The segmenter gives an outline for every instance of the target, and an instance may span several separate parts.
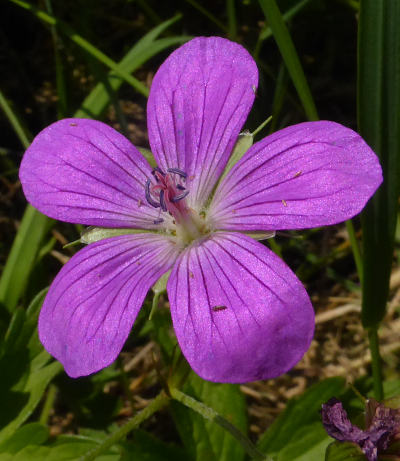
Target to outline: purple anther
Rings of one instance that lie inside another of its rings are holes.
[[[158,180],[156,173],[155,175],[156,172],[160,173],[164,178],[165,174],[157,165],[155,168],[154,167],[151,173],[153,175],[157,182],[159,182],[159,178]]]
[[[163,218],[159,218],[153,221],[154,224],[159,224],[163,222],[164,220]]]
[[[189,193],[189,192],[187,189],[186,191],[181,194],[180,194],[176,196],[171,199],[171,202],[175,203],[185,198]]]
[[[161,209],[164,211],[167,211],[167,207],[165,201],[164,194],[164,190],[161,190],[159,196]]]
[[[186,189],[183,185],[179,184],[176,185],[177,189],[184,191],[182,190],[186,190]]]
[[[169,168],[168,167],[167,172],[176,174],[180,176],[185,179],[186,179],[187,175],[185,172],[177,168]]]
[[[150,205],[156,208],[160,207],[160,204],[154,200],[152,198],[150,192],[150,183],[151,185],[150,179],[147,179],[145,186],[145,195],[146,199]]]

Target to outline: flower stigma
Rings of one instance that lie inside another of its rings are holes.
[[[176,227],[173,232],[179,241],[185,245],[204,236],[210,232],[205,221],[205,213],[199,213],[188,206],[186,198],[190,191],[186,187],[186,182],[187,174],[183,171],[177,168],[168,168],[166,172],[156,166],[152,172],[155,183],[148,179],[145,184],[145,196],[148,203],[155,208],[160,208],[160,217],[154,220],[154,224],[160,224],[164,222],[161,212],[167,213],[173,217],[173,222]]]

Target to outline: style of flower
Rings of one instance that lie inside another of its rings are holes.
[[[141,154],[125,137],[101,122],[83,119],[67,119],[56,122],[39,133],[25,154],[20,168],[20,178],[27,200],[44,214],[59,220],[104,228],[118,228],[122,234],[91,243],[76,254],[61,270],[50,287],[39,317],[39,336],[46,349],[61,362],[71,377],[91,374],[107,366],[115,360],[128,336],[147,292],[162,275],[171,269],[167,289],[174,329],[182,352],[196,373],[205,379],[218,382],[243,382],[276,377],[290,369],[302,358],[312,339],[314,326],[314,312],[305,288],[278,256],[245,233],[268,233],[285,229],[299,229],[338,223],[358,214],[382,181],[381,169],[376,156],[357,133],[336,123],[327,121],[304,123],[281,130],[253,145],[240,160],[220,179],[254,100],[258,77],[255,61],[242,46],[224,39],[199,37],[183,45],[169,56],[154,76],[147,107],[149,142],[158,167],[153,169]]]
[[[326,403],[322,405],[321,413],[323,425],[330,436],[341,442],[351,442],[357,444],[365,455],[368,461],[378,461],[378,455],[388,449],[391,443],[400,440],[400,410],[387,407],[373,399],[367,400],[366,411],[366,429],[363,430],[358,427],[353,425],[348,418],[347,413],[344,409],[342,404],[337,398],[332,398]],[[397,456],[400,453],[397,449]]]

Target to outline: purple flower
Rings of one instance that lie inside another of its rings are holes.
[[[155,75],[148,102],[148,126],[150,145],[159,167],[153,170],[138,150],[119,133],[96,120],[66,119],[52,124],[37,136],[23,158],[20,177],[27,200],[43,213],[56,219],[104,228],[117,228],[124,234],[94,242],[77,253],[62,269],[51,286],[40,314],[39,336],[46,349],[63,364],[72,378],[93,373],[114,362],[125,342],[148,290],[165,273],[171,269],[167,288],[174,328],[182,351],[194,370],[203,378],[219,382],[242,382],[275,377],[287,371],[299,361],[309,346],[314,330],[314,312],[304,287],[288,267],[271,251],[244,233],[266,233],[281,229],[300,229],[337,223],[358,214],[382,181],[380,165],[375,155],[358,134],[338,124],[328,121],[304,123],[281,130],[253,145],[219,182],[254,99],[258,80],[256,64],[246,50],[239,45],[218,37],[201,37],[188,42],[170,55]]]
[[[373,399],[367,400],[366,415],[366,430],[362,430],[350,422],[341,402],[337,398],[332,398],[327,403],[322,405],[321,413],[323,424],[328,435],[340,441],[352,442],[358,445],[366,456],[369,461],[377,461],[379,452],[380,454],[389,447],[390,443],[398,439],[400,434],[400,410],[386,407]]]

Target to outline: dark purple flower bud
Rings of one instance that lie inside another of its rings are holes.
[[[378,455],[387,449],[391,443],[397,438],[400,433],[400,410],[388,408],[372,399],[367,402],[366,407],[366,420],[367,426],[365,430],[362,430],[350,422],[341,402],[337,398],[332,398],[326,403],[322,405],[321,413],[323,424],[328,434],[337,440],[345,442],[353,442],[360,446],[368,461],[377,461]]]

